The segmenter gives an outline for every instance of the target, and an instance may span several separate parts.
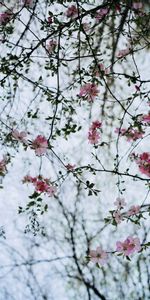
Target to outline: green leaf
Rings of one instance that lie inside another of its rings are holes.
[[[30,199],[34,199],[38,197],[39,195],[39,193],[35,192],[33,194],[29,196]]]
[[[27,206],[30,207],[35,205],[35,201],[32,201],[28,203]]]

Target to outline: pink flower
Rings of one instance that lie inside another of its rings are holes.
[[[83,25],[83,28],[85,32],[89,31],[90,29],[90,27],[88,23],[85,22],[81,25]]]
[[[96,77],[100,76],[100,71],[98,70],[100,70],[106,75],[108,75],[110,73],[110,69],[109,68],[105,68],[104,64],[102,63],[101,62],[98,66],[97,70],[96,68],[95,76],[98,76]]]
[[[48,147],[48,143],[45,137],[40,135],[38,135],[35,140],[31,143],[31,148],[35,150],[35,154],[39,156],[40,156],[46,153]]]
[[[0,175],[4,176],[3,175],[5,174],[6,170],[6,166],[7,162],[5,158],[3,158],[0,162]]]
[[[51,186],[48,187],[46,193],[47,191],[47,194],[51,197],[55,195],[57,190],[56,187],[51,185]]]
[[[142,131],[137,130],[133,128],[129,128],[127,129],[121,128],[123,129],[116,128],[115,132],[121,134],[119,135],[124,136],[126,137],[128,142],[133,141],[131,140],[135,141],[140,138],[143,138],[143,136],[145,132],[141,130]]]
[[[125,129],[116,128],[115,131],[115,133],[119,133],[121,136],[125,134],[127,130]]]
[[[138,165],[141,172],[142,173],[148,176],[149,178],[150,176],[150,153],[146,152],[144,152],[144,153],[140,155],[136,161]]]
[[[80,97],[84,97],[88,99],[87,100],[90,102],[93,102],[95,97],[98,95],[99,91],[96,85],[94,84],[88,83],[86,84],[82,87],[81,87],[79,95]]]
[[[70,5],[72,6],[68,7],[67,11],[65,13],[66,17],[69,18],[74,18],[78,16],[78,10],[76,6],[74,5]]]
[[[123,219],[122,215],[121,215],[120,211],[115,211],[113,214],[113,216],[117,224],[120,224]]]
[[[37,180],[36,182],[35,180],[34,187],[35,185],[35,190],[38,192],[42,192],[40,193],[45,192],[46,192],[48,187],[48,185],[45,181],[41,180]]]
[[[95,263],[100,263],[102,265],[106,263],[108,257],[106,252],[102,250],[102,249],[101,247],[97,247],[97,249],[95,250],[91,250],[89,254],[90,258],[91,261]]]
[[[108,10],[109,12],[108,8],[104,8],[100,9],[97,13],[96,18],[95,16],[97,22],[98,21],[99,21],[108,14]]]
[[[75,167],[75,165],[67,164],[66,167],[68,171],[73,171]]]
[[[11,14],[7,12],[3,12],[5,13],[0,13],[0,25],[5,25],[11,20],[12,14]]]
[[[26,138],[27,134],[27,133],[23,131],[19,132],[18,130],[14,129],[12,132],[12,136],[17,140],[26,144],[27,144],[27,142],[25,138]]]
[[[123,207],[127,204],[126,203],[124,198],[119,198],[119,197],[115,199],[117,200],[113,203],[117,206],[117,210],[118,209],[125,208]]]
[[[133,206],[135,205],[131,206],[127,213],[128,216],[132,216],[138,214],[140,210],[140,206],[139,205],[135,206]]]
[[[128,256],[135,252],[139,252],[141,249],[140,241],[138,237],[134,238],[130,236],[123,242],[117,241],[116,244],[116,251],[119,252],[123,253],[126,256]]]
[[[143,5],[141,2],[133,2],[133,5],[132,5],[135,10],[137,10],[142,9]]]
[[[35,177],[31,177],[30,175],[26,175],[26,177],[25,175],[22,181],[24,183],[29,183],[27,182],[31,183],[35,183],[37,180],[37,178]]]
[[[93,131],[89,131],[88,134],[88,139],[91,144],[97,144],[99,141],[100,137],[100,133],[95,130],[91,130]]]
[[[33,0],[22,0],[23,5],[27,6],[28,7],[32,8],[33,4]]]
[[[50,24],[50,26],[53,22],[52,16],[51,18],[50,15],[47,19],[48,24]]]
[[[51,53],[55,51],[57,44],[57,42],[56,41],[52,39],[53,40],[50,40],[46,47],[49,53]]]
[[[33,183],[34,187],[35,187],[35,191],[40,193],[44,193],[48,194],[49,197],[55,196],[54,195],[56,192],[56,187],[51,184],[49,179],[45,178],[41,177],[43,176],[31,177],[30,175],[26,175],[23,179],[22,183]]]
[[[92,124],[89,129],[88,135],[88,139],[91,144],[96,144],[98,143],[100,138],[100,133],[96,130],[99,129],[100,129],[102,125],[102,123],[97,120],[93,122],[92,123]]]
[[[37,180],[35,183],[34,181],[35,190],[38,192],[43,193],[47,193],[50,197],[54,196],[54,195],[56,192],[56,187],[51,185],[50,184],[46,179],[41,179]]]
[[[148,123],[149,125],[150,121],[150,111],[147,115],[143,115],[141,118],[141,121],[143,121],[143,123]]]
[[[36,191],[42,193],[47,193],[50,197],[54,196],[54,195],[56,192],[56,187],[51,185],[47,179],[41,178],[42,179],[38,179],[33,183],[35,187],[35,189]]]
[[[91,131],[101,128],[102,124],[102,123],[97,120],[95,121],[93,121],[91,127],[90,126],[90,131]]]
[[[118,57],[116,58],[121,58],[129,54],[131,50],[129,47],[125,49],[119,51],[116,56]]]

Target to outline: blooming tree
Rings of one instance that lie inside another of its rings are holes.
[[[61,232],[64,240],[70,241],[66,247],[70,249],[75,266],[70,266],[70,271],[65,270],[69,276],[80,278],[87,290],[87,299],[92,299],[93,294],[100,299],[108,299],[112,293],[101,292],[95,283],[94,270],[108,273],[108,267],[114,259],[125,264],[136,257],[144,258],[150,246],[149,233],[145,228],[148,223],[150,209],[149,196],[150,180],[150,151],[148,147],[150,115],[149,84],[146,67],[149,60],[149,6],[146,1],[85,1],[46,1],[32,0],[28,1],[1,1],[0,27],[1,37],[1,110],[0,114],[1,132],[1,151],[0,172],[3,190],[7,192],[7,177],[20,161],[21,168],[16,177],[23,192],[23,200],[19,198],[18,219],[25,217],[25,233],[53,237],[52,232]],[[49,225],[48,216],[52,219],[52,230],[51,234],[46,233]],[[55,253],[60,252],[58,240]],[[68,228],[67,238],[62,228]],[[105,235],[110,235],[109,241],[105,240]],[[138,258],[134,265],[138,266]],[[75,267],[78,271],[75,277]]]

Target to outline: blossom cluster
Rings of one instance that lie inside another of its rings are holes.
[[[140,121],[145,125],[149,125],[150,123],[150,112],[147,114],[143,115],[140,117]]]
[[[116,251],[121,253],[125,255],[125,256],[129,256],[134,253],[137,252],[139,252],[141,250],[141,246],[139,238],[130,236],[128,236],[127,239],[126,238],[123,242],[117,241],[116,244]]]
[[[123,242],[119,241],[116,242],[116,250],[112,253],[118,252],[121,254],[126,255],[124,256],[128,257],[134,253],[141,251],[142,248],[141,245],[139,238],[137,237],[128,236]],[[102,265],[102,266],[107,262],[108,258],[108,253],[101,248],[102,247],[97,247],[96,250],[90,250],[88,258],[91,262]]]
[[[121,128],[123,129],[116,128],[115,132],[118,133],[119,133],[120,136],[124,136],[126,137],[128,142],[132,141],[136,141],[138,139],[143,138],[143,137],[145,133],[143,130],[137,129],[139,130],[132,128],[127,128],[129,129]]]
[[[150,153],[146,152],[145,152],[141,154],[136,157],[136,162],[138,165],[139,169],[141,172],[142,173],[148,176],[149,178],[150,176]]]
[[[40,156],[46,153],[48,147],[48,143],[45,137],[40,135],[39,135],[35,138],[36,139],[32,141],[31,146],[30,144],[31,149],[34,149],[35,150],[35,154],[38,156]]]
[[[98,64],[98,67],[97,67],[95,72],[95,76],[98,76],[96,77],[100,76],[100,70],[101,72],[102,73],[105,75],[108,75],[110,72],[110,68],[105,68],[104,64],[102,63]]]
[[[70,8],[69,6],[65,13],[66,17],[69,18],[74,18],[78,16],[78,10],[76,6],[75,5],[71,5]]]
[[[108,13],[109,12],[108,8],[102,8],[97,12],[96,17],[95,17],[97,22],[102,20],[104,16],[105,17]]]
[[[141,154],[135,154],[133,151],[130,155],[130,157],[131,161],[135,161],[137,164],[141,173],[146,175],[146,176],[150,177],[150,153],[148,152],[144,152]]]
[[[134,206],[136,205],[131,206],[127,212],[122,212],[122,211],[126,205],[125,199],[124,198],[120,198],[118,197],[114,203],[117,207],[118,208],[114,211],[113,211],[112,215],[113,219],[115,222],[115,224],[119,224],[126,218],[137,215],[138,213],[139,215],[140,210],[140,206],[138,205]]]
[[[102,123],[97,120],[93,122],[89,129],[88,136],[89,143],[93,144],[97,144],[99,142],[100,136],[100,132],[99,134],[98,129],[100,129],[102,125]]]
[[[44,193],[48,195],[49,197],[54,196],[56,192],[56,188],[55,186],[51,184],[50,180],[46,178],[41,177],[43,176],[32,177],[28,175],[23,178],[23,183],[32,183],[35,188],[35,191],[40,193]]]
[[[48,52],[51,53],[55,51],[57,44],[56,40],[53,40],[53,39],[49,41],[46,47]]]
[[[5,25],[11,20],[12,16],[13,15],[9,12],[3,12],[5,13],[0,13],[0,25]]]
[[[79,95],[81,97],[83,97],[90,102],[93,102],[96,96],[98,95],[99,91],[97,87],[94,83],[89,83],[85,84],[85,85],[81,87]]]
[[[21,142],[27,146],[30,146],[30,148],[35,150],[35,154],[38,156],[45,154],[48,148],[48,143],[47,139],[43,136],[42,135],[38,135],[32,142],[27,141],[26,136],[27,138],[27,133],[23,131],[19,132],[18,130],[14,129],[11,134],[14,139]]]
[[[128,46],[126,49],[123,49],[118,52],[116,56],[118,57],[116,58],[122,58],[129,54],[131,50],[132,49]]]

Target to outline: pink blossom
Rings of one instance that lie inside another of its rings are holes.
[[[143,123],[148,123],[149,125],[150,121],[150,111],[147,115],[143,115],[141,118],[141,121],[143,121]]]
[[[67,164],[66,167],[68,171],[73,171],[75,167],[75,165]]]
[[[52,24],[53,22],[53,20],[51,16],[50,15],[47,19],[48,24]]]
[[[98,143],[100,138],[100,133],[96,130],[99,129],[100,129],[102,125],[102,123],[97,120],[95,121],[93,121],[92,124],[89,129],[88,135],[88,139],[91,144],[96,144]]]
[[[142,9],[143,5],[142,2],[133,2],[133,5],[132,5],[135,10],[137,10]]]
[[[129,47],[125,49],[119,51],[116,56],[118,57],[116,58],[121,58],[129,54],[131,50]]]
[[[34,184],[35,186],[35,190],[38,192],[42,192],[40,193],[45,192],[46,192],[48,187],[48,185],[45,181],[41,180],[36,180]]]
[[[97,120],[95,121],[93,121],[91,127],[90,126],[90,131],[91,131],[101,128],[102,124],[102,123]]]
[[[5,25],[11,20],[12,14],[11,14],[8,12],[3,12],[5,13],[0,13],[0,25]]]
[[[49,179],[45,178],[41,177],[43,176],[31,177],[30,175],[26,175],[23,179],[22,183],[32,183],[35,188],[35,191],[41,193],[45,193],[49,195],[47,196],[53,197],[56,192],[56,187],[52,185]]]
[[[128,216],[132,216],[138,214],[140,210],[140,206],[139,205],[135,206],[133,206],[135,205],[131,206],[127,213]]]
[[[48,143],[45,137],[40,135],[38,135],[35,140],[31,143],[31,148],[35,150],[35,154],[39,156],[40,156],[46,153],[48,147]]]
[[[127,130],[128,129],[124,129],[116,128],[115,131],[115,133],[119,133],[121,136],[125,134]]]
[[[100,76],[100,71],[99,71],[100,69],[103,73],[104,72],[105,75],[108,75],[110,72],[110,68],[105,68],[104,64],[103,63],[99,63],[101,64],[98,64],[98,68],[96,69],[95,76],[98,76],[96,77]]]
[[[89,31],[90,29],[90,27],[88,23],[84,22],[82,25],[85,32]]]
[[[49,180],[47,179],[43,179],[45,178],[40,177],[40,179],[36,178],[38,179],[33,183],[35,187],[35,190],[38,192],[43,193],[47,193],[50,197],[54,196],[54,195],[56,192],[56,187],[50,184]]]
[[[0,175],[4,175],[6,171],[6,166],[7,162],[5,158],[3,158],[0,162]]]
[[[102,265],[106,263],[108,257],[106,252],[102,250],[102,249],[101,247],[97,247],[96,250],[91,250],[89,254],[90,258],[91,261],[95,263],[100,263]]]
[[[51,198],[56,192],[56,187],[49,184],[46,179],[42,179],[38,180],[34,182],[35,190],[38,192],[43,193],[47,193]]]
[[[33,0],[22,0],[23,5],[27,6],[28,7],[32,7],[33,5]]]
[[[98,21],[99,21],[108,14],[108,10],[109,12],[108,8],[104,8],[100,9],[97,13],[96,18],[95,16],[97,22]]]
[[[113,214],[113,216],[117,224],[120,224],[123,219],[122,215],[121,215],[120,211],[115,211]]]
[[[91,144],[97,144],[99,141],[100,137],[100,133],[95,130],[91,130],[93,131],[89,131],[88,134],[88,139]]]
[[[37,179],[36,177],[31,177],[30,175],[26,175],[26,177],[25,175],[22,181],[24,183],[34,183],[38,180]]]
[[[14,129],[12,132],[12,136],[17,140],[26,144],[27,144],[27,142],[25,138],[26,138],[27,134],[27,133],[23,131],[19,132],[18,130]]]
[[[141,130],[142,131],[137,130],[133,128],[129,128],[127,129],[121,128],[123,129],[116,128],[115,132],[121,134],[119,135],[124,136],[126,137],[128,142],[133,141],[131,140],[135,141],[140,138],[143,138],[143,136],[145,132]]]
[[[148,176],[149,178],[150,176],[150,153],[146,152],[143,153],[139,156],[138,157],[136,161],[138,165],[141,172],[142,173]]]
[[[68,7],[67,11],[65,13],[66,17],[69,18],[74,18],[78,16],[78,10],[76,6],[74,5],[70,5],[72,6]]]
[[[96,85],[94,84],[88,83],[86,84],[82,87],[81,87],[79,95],[80,97],[84,97],[88,99],[87,100],[90,102],[93,102],[95,97],[98,95],[99,91]]]
[[[119,197],[115,199],[117,200],[113,203],[117,206],[117,210],[118,209],[125,208],[123,207],[127,204],[126,203],[124,198],[119,198]]]
[[[52,186],[47,187],[47,191],[46,191],[49,196],[51,197],[55,195],[57,190],[56,187],[51,185]]]
[[[136,237],[134,238],[130,236],[123,242],[117,241],[116,244],[116,251],[119,252],[123,253],[126,256],[128,256],[135,252],[139,252],[141,249],[140,241],[139,238]]]
[[[57,42],[56,41],[52,39],[52,40],[49,41],[46,47],[49,53],[51,53],[55,51],[57,44]]]

